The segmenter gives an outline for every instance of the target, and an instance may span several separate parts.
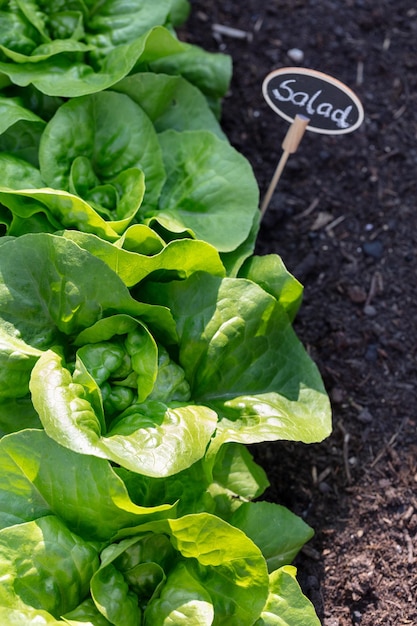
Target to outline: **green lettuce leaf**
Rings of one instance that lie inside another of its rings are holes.
[[[155,26],[163,25],[166,21],[171,7],[171,0],[160,0],[156,3],[149,0],[143,0],[139,2],[126,2],[122,0],[106,0],[100,4],[99,10],[94,2],[87,0],[86,4],[90,10],[86,23],[86,40],[93,50],[91,57],[92,65],[96,65],[103,61],[110,52],[119,46],[134,41]]]
[[[179,133],[173,130],[168,130],[159,135],[167,176],[159,201],[159,210],[151,217],[165,228],[174,232],[186,232],[191,230],[197,238],[209,242],[221,252],[233,251],[246,239],[252,227],[254,217],[258,210],[259,191],[251,168],[246,159],[227,143],[207,131],[186,131]]]
[[[280,303],[288,314],[290,320],[293,321],[301,304],[303,292],[303,287],[295,277],[289,273],[280,257],[274,254],[260,256],[253,256],[247,260],[239,271],[238,276],[244,278],[251,280],[262,287],[264,290],[274,296]]]
[[[174,26],[178,26],[184,22],[187,18],[190,12],[190,5],[188,0],[171,0],[170,20]]]
[[[229,84],[231,73],[231,58],[222,54],[206,52],[195,46],[181,42],[164,27],[156,26],[140,36],[128,42],[118,45],[102,58],[99,53],[98,67],[95,67],[96,60],[82,59],[78,58],[78,51],[88,52],[91,47],[75,41],[70,42],[77,54],[71,54],[71,50],[55,43],[55,48],[46,47],[43,54],[29,60],[21,56],[0,62],[0,72],[7,76],[15,84],[21,86],[33,85],[40,91],[50,96],[73,97],[95,93],[109,88],[130,73],[144,70],[184,76],[204,92],[215,98],[224,97]],[[28,45],[22,47],[30,53],[34,50],[33,32],[27,38]],[[22,37],[20,32],[17,38],[22,43]]]
[[[0,96],[0,134],[2,134],[9,128],[18,122],[22,120],[44,125],[45,123],[39,116],[22,106],[17,99]]]
[[[120,468],[116,471],[123,480],[133,501],[142,503],[149,507],[161,502],[177,504],[178,517],[191,513],[210,512],[229,522],[232,513],[244,503],[261,495],[269,484],[263,469],[254,462],[252,456],[246,448],[240,444],[231,443],[222,446],[214,460],[205,457],[186,469],[172,476],[162,479],[158,479],[132,473]]]
[[[189,623],[210,624],[208,620],[214,609],[214,623],[235,626],[251,626],[261,613],[268,595],[268,578],[265,560],[256,545],[238,529],[215,516],[205,513],[185,515],[180,518],[163,520],[149,523],[138,528],[138,544],[143,540],[144,532],[161,533],[169,537],[177,556],[161,563],[161,549],[148,552],[147,560],[160,564],[167,576],[164,587],[156,587],[157,593],[151,596],[144,613],[144,624],[163,624],[165,619],[172,620],[175,614],[185,624],[187,618],[197,620]],[[135,546],[134,536],[119,543],[119,550],[115,545],[106,550],[109,556],[104,565],[111,561],[118,572],[124,574],[124,582],[132,591],[133,586],[126,576],[126,566],[120,561],[121,549],[131,550]],[[191,584],[183,587],[185,580]],[[93,579],[100,576],[99,570]]]
[[[20,524],[53,514],[65,522],[68,529],[86,539],[94,541],[107,541],[122,528],[135,527],[140,524],[175,514],[175,507],[165,503],[154,507],[139,506],[133,503],[129,497],[125,486],[108,462],[92,456],[80,455],[59,445],[41,430],[26,430],[3,438],[0,442],[0,528]]]
[[[190,130],[209,130],[222,139],[227,139],[201,91],[181,76],[168,75],[143,71],[127,77],[112,87],[113,90],[126,94],[135,102],[140,105],[151,120],[157,132],[161,132],[171,129],[179,131]]]
[[[0,312],[9,336],[19,338],[34,348],[44,350],[56,345],[66,347],[69,341],[67,336],[74,336],[103,317],[109,316],[116,311],[142,318],[145,322],[149,321],[154,329],[170,343],[174,340],[176,333],[170,313],[167,309],[137,302],[131,296],[127,288],[117,275],[103,262],[69,240],[55,235],[41,233],[25,235],[8,241],[0,247]]]
[[[99,566],[97,547],[71,532],[56,516],[45,516],[36,520],[5,528],[0,531],[0,574],[2,581],[0,592],[0,606],[12,609],[23,609],[31,607],[45,611],[57,618],[62,614],[77,607],[89,592],[90,579]]]
[[[7,434],[13,433],[28,428],[41,428],[42,426],[39,417],[34,408],[30,397],[28,393],[25,397],[19,398],[8,398],[0,400],[0,438]]]
[[[276,299],[251,281],[244,279],[222,278],[196,273],[185,281],[147,286],[147,296],[152,302],[169,306],[176,322],[179,339],[179,363],[184,368],[193,398],[200,403],[211,407],[218,412],[220,419],[211,449],[213,453],[226,441],[246,443],[280,439],[298,440],[306,442],[320,441],[330,433],[331,425],[330,405],[319,372],[294,333],[285,310]]]
[[[163,587],[159,598],[150,604],[145,614],[145,624],[150,625],[169,623],[186,626],[193,624],[201,626],[213,624],[214,616],[214,609],[210,595],[203,585],[190,573],[184,563],[179,563],[169,575],[167,581]]]
[[[113,626],[99,611],[91,598],[89,598],[83,602],[75,609],[65,614],[63,617],[62,623],[72,626]]]
[[[9,626],[39,626],[40,623],[43,626],[51,626],[62,625],[64,622],[57,620],[49,613],[43,610],[39,610],[27,607],[15,608],[0,606],[0,620]],[[82,624],[82,626],[90,626],[90,624]],[[91,624],[91,626],[100,626],[97,624]],[[74,624],[74,626],[80,626],[75,624]]]
[[[123,207],[123,197],[118,189],[118,180],[129,171],[135,170],[144,171],[146,188],[144,206],[155,206],[165,179],[165,172],[155,130],[149,118],[138,105],[125,95],[112,92],[107,92],[70,100],[60,107],[48,124],[42,136],[39,155],[41,174],[47,185],[54,188],[77,193],[94,204],[99,212],[106,210],[135,215],[139,207],[133,198],[138,195],[136,187],[132,191],[133,209]],[[117,192],[114,201],[104,193],[103,185],[115,187]],[[132,182],[125,183],[119,182],[120,187],[132,186]],[[83,133],[78,132],[80,127],[84,129]],[[121,200],[119,205],[118,198],[121,194]],[[99,205],[103,197],[104,203]]]
[[[206,513],[187,515],[175,520],[152,524],[155,529],[160,528],[170,535],[174,546],[186,560],[186,567],[193,578],[201,584],[210,596],[214,609],[214,623],[235,626],[250,626],[260,613],[266,600],[267,590],[265,561],[258,549],[242,532],[216,517]],[[155,608],[149,608],[152,617],[164,609],[163,599],[159,602],[155,600]],[[145,623],[153,623],[146,619],[147,615],[145,611]],[[180,589],[176,597],[180,600]],[[213,537],[217,538],[213,545]],[[201,594],[197,597],[201,602]]]
[[[14,190],[27,189],[34,189],[45,186],[38,168],[32,164],[21,158],[12,154],[4,153],[0,153],[0,165],[2,173],[1,185],[2,194],[1,196],[2,202],[8,206],[7,201],[4,195],[10,192],[13,194]],[[16,208],[14,203],[11,208]],[[23,206],[22,210],[26,208]]]
[[[87,202],[78,196],[68,192],[56,189],[45,188],[17,190],[5,187],[0,187],[0,198],[3,204],[9,208],[13,215],[13,220],[8,231],[9,235],[17,236],[38,231],[33,227],[34,221],[43,213],[54,233],[64,228],[77,228],[81,231],[94,233],[106,240],[116,241],[135,216],[140,206],[144,191],[144,180],[142,172],[136,169],[124,172],[112,182],[113,189],[119,188],[122,196],[119,203],[115,208],[114,215],[108,214],[104,218]],[[8,156],[9,160],[13,158],[14,162],[13,173],[17,179],[19,171],[27,169],[28,164],[15,168],[16,159]],[[39,228],[40,232],[52,232],[47,227]]]
[[[85,386],[75,382],[70,373],[62,364],[61,358],[52,351],[47,351],[39,359],[32,371],[30,386],[33,403],[48,435],[62,445],[82,454],[87,454],[109,459],[132,471],[155,477],[168,476],[186,468],[203,456],[217,423],[217,415],[210,408],[189,404],[172,403],[170,407],[162,402],[151,401],[140,404],[133,404],[115,419],[106,435],[102,434],[102,425]]]
[[[295,515],[286,508],[277,504],[266,502],[249,502],[243,504],[235,511],[230,520],[231,524],[241,529],[261,550],[267,562],[269,573],[285,565],[290,565],[301,548],[313,535],[313,530],[299,517]]]
[[[320,622],[315,612],[313,605],[303,594],[295,578],[296,570],[293,566],[284,566],[270,574],[270,587],[268,599],[259,619],[255,622],[254,626],[320,626]]]
[[[120,247],[117,240],[114,245],[96,236],[71,230],[63,233],[66,238],[70,239],[103,261],[122,279],[126,286],[133,287],[146,278],[158,278],[163,281],[167,276],[171,279],[184,279],[198,271],[207,271],[212,275],[224,276],[225,271],[217,250],[209,244],[200,240],[182,239],[173,241],[164,246],[155,254],[148,254],[146,247],[144,253],[139,253],[141,245],[138,237],[136,246],[132,243],[133,231],[130,235],[128,246],[137,247],[137,251],[126,250]]]
[[[31,370],[42,352],[21,340],[18,335],[8,323],[0,318],[0,400],[23,398],[27,395],[29,388],[28,383]]]

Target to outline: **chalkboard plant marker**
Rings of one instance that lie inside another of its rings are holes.
[[[278,183],[289,156],[291,154],[296,152],[308,124],[310,120],[307,117],[297,114],[288,130],[286,135],[282,143],[283,152],[269,186],[261,206],[261,216],[263,216],[268,207],[272,196]]]
[[[262,89],[265,100],[276,113],[291,123],[290,127],[282,145],[283,153],[277,167],[261,206],[261,217],[265,213],[290,153],[294,153],[298,147],[305,130],[323,134],[335,135],[349,133],[357,129],[363,121],[364,115],[362,104],[353,91],[337,79],[318,71],[306,68],[289,67],[276,70],[267,75],[263,83]]]

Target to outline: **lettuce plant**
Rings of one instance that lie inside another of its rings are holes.
[[[300,613],[312,624],[317,624],[312,607],[303,597],[290,569],[282,565],[311,535],[311,529],[286,509],[265,503],[243,503],[229,521],[207,512],[191,512],[176,517],[175,505],[138,506],[131,498],[122,480],[107,461],[69,451],[55,443],[41,430],[27,430],[3,438],[0,444],[0,502],[0,570],[2,574],[0,593],[0,614],[7,624],[117,624],[237,624],[273,624],[271,616],[284,615],[287,624],[296,624]],[[253,483],[249,458],[246,469],[238,450],[231,450],[229,461],[236,461],[233,474],[225,468],[231,463],[218,463],[215,468],[215,478],[232,487],[238,481]],[[267,535],[256,531],[264,524],[275,531]],[[199,476],[195,471],[194,488],[199,489]],[[194,484],[189,476],[188,489]]]
[[[77,0],[52,2],[28,0],[5,0],[1,6],[0,65],[0,84],[12,83],[21,86],[33,85],[43,93],[54,96],[74,97],[107,89],[129,74],[139,69],[183,75],[195,82],[202,91],[215,100],[224,95],[230,76],[230,59],[225,55],[209,53],[198,47],[178,41],[172,29],[184,20],[188,11],[188,2],[184,0],[143,0],[135,1],[107,0],[98,5],[90,1]]]
[[[241,260],[251,252],[254,240],[252,231],[258,212],[258,188],[249,164],[225,139],[216,120],[200,92],[181,77],[142,73],[127,78],[117,86],[117,92],[108,91],[72,99],[61,105],[46,125],[15,99],[4,98],[5,119],[0,144],[8,150],[0,154],[3,173],[0,197],[3,207],[3,219],[9,235],[20,235],[26,232],[41,230],[53,232],[66,227],[92,233],[109,241],[115,242],[132,223],[148,224],[168,240],[186,236],[209,242],[222,252]],[[28,145],[27,126],[34,129],[32,146]],[[37,156],[35,162],[26,160],[29,151]]]
[[[0,286],[4,359],[14,363],[15,384],[2,392],[5,398],[25,398],[30,390],[33,404],[48,434],[62,444],[76,451],[109,459],[133,471],[152,476],[167,476],[186,468],[205,454],[212,455],[224,443],[231,441],[247,443],[278,439],[293,439],[307,442],[320,440],[328,431],[328,402],[319,374],[294,334],[285,308],[276,298],[247,278],[224,278],[202,271],[192,271],[187,279],[153,282],[153,272],[132,288],[133,297],[119,276],[103,262],[68,239],[56,235],[33,234],[6,241],[0,248],[2,275]]]
[[[246,445],[275,440],[320,441],[330,432],[330,406],[319,373],[291,328],[303,291],[277,255],[252,256],[259,220],[257,185],[249,164],[228,142],[218,122],[219,105],[230,80],[230,58],[179,42],[173,29],[185,19],[189,9],[187,0],[135,1],[106,0],[98,5],[86,0],[50,3],[45,0],[6,0],[1,3],[0,66],[0,222],[4,230],[0,242],[0,619],[11,626],[46,624],[137,626],[187,625],[270,626],[319,625],[311,603],[301,594],[291,562],[313,531],[301,519],[277,504],[258,501],[269,484],[264,470],[255,463]]]
[[[153,271],[151,254],[147,273],[127,287],[120,273],[74,241],[75,231],[66,236],[40,233],[4,238],[0,247],[1,375],[0,419],[5,449],[3,494],[0,568],[12,568],[0,604],[19,623],[35,623],[41,615],[49,623],[163,624],[181,613],[183,623],[268,624],[269,605],[290,605],[290,617],[300,601],[311,615],[291,571],[285,570],[312,530],[281,506],[250,502],[262,493],[268,481],[241,444],[277,439],[320,440],[329,432],[328,402],[318,372],[292,331],[290,320],[299,302],[299,285],[274,258],[252,260],[241,270],[245,277],[225,278],[217,252],[212,248],[212,267],[217,253],[218,265],[213,274],[190,265],[187,278],[165,271],[161,252]],[[30,554],[44,537],[28,578],[19,565],[22,546]],[[203,242],[188,240],[170,243],[180,252],[191,245],[188,255],[210,248]],[[144,255],[120,250],[139,265]],[[79,234],[80,242],[99,241],[96,236]],[[53,550],[50,564],[45,565],[48,546]],[[251,279],[260,277],[267,291]],[[68,596],[62,590],[69,584],[73,592]],[[281,590],[285,580],[289,596]],[[44,596],[53,587],[53,598]]]

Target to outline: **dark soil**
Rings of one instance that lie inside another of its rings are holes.
[[[286,53],[296,47],[305,55],[299,65],[327,72],[352,88],[362,100],[366,118],[360,129],[349,135],[329,136],[306,132],[298,152],[291,156],[261,226],[257,253],[280,253],[289,270],[305,285],[305,298],[294,327],[319,367],[333,404],[334,432],[326,442],[309,446],[286,442],[257,446],[256,457],[266,470],[272,485],[264,497],[286,505],[312,525],[317,534],[297,559],[300,581],[325,626],[417,625],[417,394],[416,390],[417,348],[417,7],[414,0],[245,0],[194,0],[191,17],[180,37],[210,50],[229,53],[235,65],[231,90],[224,102],[223,126],[234,146],[250,160],[264,195],[281,154],[281,143],[289,126],[264,101],[261,92],[262,79],[273,69],[297,65]],[[243,38],[216,33],[215,23],[244,31]]]

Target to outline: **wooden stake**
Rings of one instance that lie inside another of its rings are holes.
[[[269,205],[272,196],[274,192],[290,154],[297,152],[298,147],[310,120],[308,118],[301,115],[296,115],[282,143],[283,153],[276,169],[261,206],[261,216],[263,216]]]

